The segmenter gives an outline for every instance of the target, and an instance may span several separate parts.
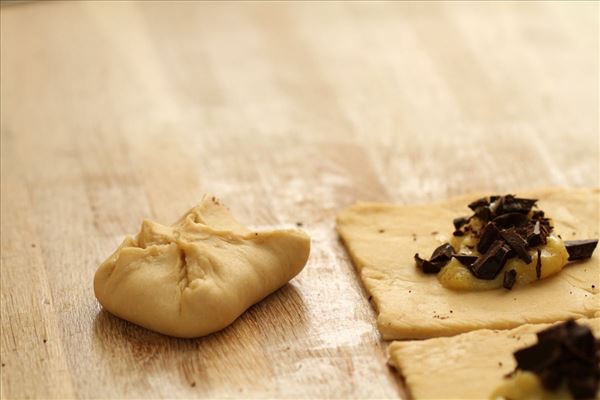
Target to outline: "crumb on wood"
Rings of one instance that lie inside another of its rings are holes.
[[[436,235],[440,232],[436,231],[433,231],[432,230],[431,235]]]
[[[43,343],[47,343],[47,339],[43,339]]]
[[[593,285],[592,283],[591,288],[594,289],[595,287],[594,283]]]
[[[34,243],[32,243],[31,246],[32,248],[36,248],[36,244]]]
[[[415,241],[417,240],[417,235],[414,233],[410,234],[412,235],[412,240]]]
[[[196,382],[192,382],[190,385],[192,386],[190,387],[195,387],[196,386]]]
[[[503,363],[499,361],[498,364],[501,368],[503,364],[501,364]]]
[[[298,222],[295,223],[297,227],[301,227],[303,226],[303,222],[298,221]]]
[[[386,231],[383,229],[379,229],[378,231],[379,233],[383,233]]]

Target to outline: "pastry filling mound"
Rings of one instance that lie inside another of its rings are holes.
[[[564,241],[554,231],[554,224],[536,204],[537,199],[520,198],[510,194],[502,196],[492,196],[478,199],[467,205],[473,212],[472,216],[455,218],[453,222],[455,229],[450,241],[436,248],[428,261],[415,254],[416,266],[425,273],[436,274],[441,284],[445,287],[458,290],[489,290],[503,287],[510,290],[515,285],[524,285],[547,277],[557,273],[569,262],[591,257],[598,241],[597,239],[569,241]]]
[[[570,320],[537,333],[538,342],[532,346],[516,351],[514,357],[517,363],[516,370],[508,376],[506,381],[495,390],[491,397],[493,399],[509,399],[513,400],[524,399],[589,399],[596,398],[600,382],[600,341],[595,338],[591,330],[587,327]]]

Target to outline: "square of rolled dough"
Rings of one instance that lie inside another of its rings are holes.
[[[511,330],[478,330],[446,338],[437,338],[420,341],[393,342],[389,347],[390,362],[403,376],[412,397],[418,399],[479,399],[488,398],[503,381],[505,375],[513,371],[516,365],[513,354],[516,350],[532,345],[537,342],[535,333],[549,326],[551,324],[527,324]],[[581,319],[577,321],[591,327],[596,337],[600,336],[600,319]]]
[[[404,339],[449,336],[477,329],[509,329],[525,323],[546,323],[573,318],[600,316],[600,268],[599,257],[600,249],[596,250],[592,258],[568,265],[560,273],[529,285],[505,289],[467,292],[448,289],[442,286],[435,275],[427,275],[416,269],[413,257],[416,252],[428,258],[436,247],[448,240],[453,230],[452,219],[459,216],[469,216],[472,212],[466,205],[484,194],[474,194],[453,198],[444,202],[422,205],[399,205],[375,203],[358,203],[342,211],[337,217],[337,229],[348,251],[364,285],[378,313],[377,325],[384,339]],[[548,189],[531,192],[517,192],[519,196],[539,199],[538,205],[555,223],[555,232],[566,240],[599,238],[600,189]]]

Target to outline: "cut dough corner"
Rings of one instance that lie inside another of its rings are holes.
[[[516,363],[513,356],[515,351],[529,346],[537,342],[536,333],[550,326],[550,324],[526,324],[510,330],[496,330],[482,329],[450,337],[435,338],[419,341],[395,341],[388,347],[389,361],[403,376],[413,399],[477,399],[490,398],[494,391],[505,381],[504,377],[515,369]],[[600,337],[600,318],[580,319],[576,322],[589,326],[596,337]]]
[[[554,276],[510,291],[503,289],[484,291],[457,291],[443,287],[435,276],[424,274],[415,267],[414,257],[415,253],[427,256],[437,247],[447,241],[452,232],[452,219],[470,213],[467,204],[483,195],[472,194],[453,198],[442,202],[420,205],[399,205],[375,203],[358,203],[340,212],[337,218],[337,230],[378,313],[377,325],[384,339],[418,339],[453,335],[478,329],[510,329],[526,323],[547,323],[574,318],[600,316],[600,268],[598,251],[589,259],[571,264]],[[538,204],[555,223],[555,232],[568,240],[594,238],[599,237],[600,211],[600,189],[596,188],[556,189],[516,192],[521,196],[539,199]]]
[[[112,255],[98,267],[94,280],[95,295],[105,309],[119,317],[157,332],[176,337],[194,337],[203,336],[225,328],[251,306],[284,285],[302,270],[308,259],[310,248],[310,238],[300,230],[277,230],[265,232],[253,232],[236,221],[225,206],[216,197],[206,195],[198,205],[190,210],[172,226],[166,226],[145,219],[136,237],[127,237]]]

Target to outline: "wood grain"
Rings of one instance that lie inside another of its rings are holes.
[[[405,396],[402,385],[386,363],[385,346],[375,328],[374,313],[334,232],[335,212],[357,200],[421,202],[475,190],[512,191],[551,185],[599,186],[598,84],[598,2],[256,3],[120,2],[35,2],[1,7],[1,317],[2,398],[206,398],[389,398]],[[170,224],[206,192],[217,194],[243,222],[255,227],[291,226],[300,221],[314,242],[308,267],[288,285],[254,307],[225,331],[195,341],[162,337],[102,312],[92,292],[92,278],[98,264],[146,217]]]

